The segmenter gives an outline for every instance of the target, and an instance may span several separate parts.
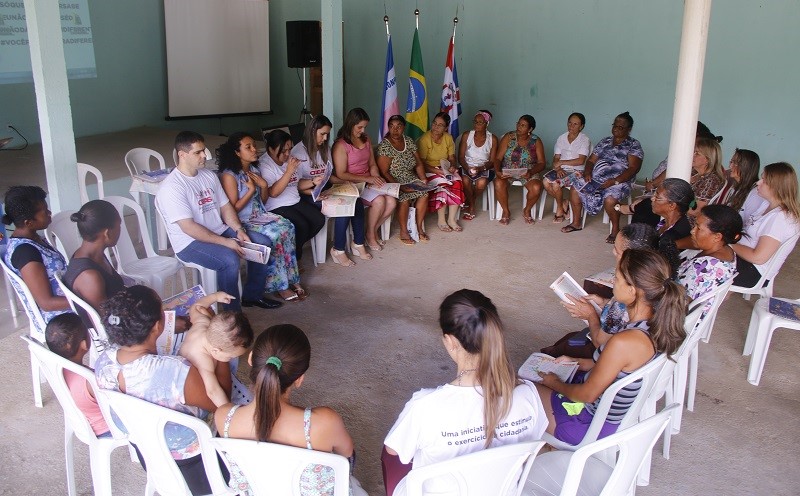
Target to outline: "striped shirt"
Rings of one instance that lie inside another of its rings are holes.
[[[614,424],[619,424],[636,398],[641,387],[641,379],[631,383],[619,390],[613,401],[607,416],[606,422]],[[649,336],[649,325],[646,319],[628,323],[620,332],[630,329],[635,329],[645,333]],[[592,403],[588,403],[584,406],[590,414],[594,415],[602,399],[602,395]],[[605,347],[605,344],[594,351],[593,360],[596,363],[599,359],[600,355]],[[631,372],[620,371],[617,375],[615,382],[628,376]],[[583,378],[584,384],[587,380],[591,373],[591,369]],[[656,353],[648,362],[648,363],[659,354]]]

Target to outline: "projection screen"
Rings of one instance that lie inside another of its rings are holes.
[[[269,53],[269,23],[268,0],[164,0],[166,39],[168,90],[168,118],[180,118],[260,113],[270,112]]]

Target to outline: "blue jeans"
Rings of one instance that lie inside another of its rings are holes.
[[[239,278],[239,267],[240,259],[238,254],[229,248],[218,244],[203,242],[195,240],[178,253],[179,258],[184,261],[197,264],[216,271],[218,290],[223,291],[237,298],[229,304],[224,306],[225,310],[241,311],[241,299],[250,300],[258,300],[262,297],[267,270],[267,265],[254,262],[248,262],[248,270],[247,281],[243,289],[243,293],[240,298],[238,286]],[[230,238],[236,238],[236,233],[229,228],[220,235]],[[261,238],[252,240],[256,242],[263,242]]]
[[[345,251],[348,224],[352,223],[354,243],[359,245],[363,245],[365,241],[365,211],[363,203],[358,199],[355,205],[354,217],[336,217],[334,224],[334,248],[339,251]]]

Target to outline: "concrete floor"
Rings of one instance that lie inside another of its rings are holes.
[[[505,227],[490,221],[484,211],[460,233],[440,233],[435,227],[435,216],[426,219],[431,242],[410,247],[399,244],[396,234],[374,260],[346,269],[329,262],[314,268],[309,248],[305,252],[303,282],[312,295],[304,302],[288,304],[277,310],[246,309],[256,330],[285,321],[300,326],[312,342],[312,363],[305,382],[292,401],[305,406],[329,405],[341,413],[358,449],[356,476],[371,495],[383,495],[379,457],[383,438],[414,390],[446,383],[454,378],[454,366],[442,348],[436,310],[444,295],[464,287],[481,290],[495,302],[505,325],[512,362],[519,366],[531,352],[582,326],[565,312],[548,286],[565,269],[578,279],[612,265],[611,247],[603,242],[608,230],[598,217],[588,220],[584,232],[561,234],[549,215],[532,227],[524,224],[519,211],[514,211],[511,225]],[[760,387],[751,386],[746,380],[749,358],[740,356],[753,303],[733,294],[721,307],[710,343],[700,345],[700,370],[695,411],[685,413],[682,432],[673,438],[670,461],[655,454],[650,486],[638,489],[641,495],[722,494],[726,495],[797,494],[800,482],[795,445],[800,438],[800,385],[794,364],[800,350],[796,335],[785,330],[775,333]],[[28,353],[18,335],[28,332],[26,316],[12,320],[5,295],[0,293],[0,398],[0,454],[0,494],[66,494],[63,443],[63,415],[50,389],[43,385],[44,409],[33,407]],[[117,450],[112,459],[112,483],[116,495],[138,495],[144,490],[145,477],[141,468],[131,463],[125,450]],[[796,251],[788,259],[776,283],[776,296],[799,297],[800,254]],[[87,447],[76,441],[75,460],[78,494],[92,494]],[[511,205],[519,205],[519,192],[514,188]]]

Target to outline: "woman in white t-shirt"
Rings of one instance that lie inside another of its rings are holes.
[[[301,163],[299,159],[290,155],[293,145],[291,136],[283,130],[278,129],[273,131],[266,136],[266,152],[259,159],[260,171],[262,176],[268,184],[269,196],[265,204],[266,209],[291,221],[295,228],[296,257],[299,263],[302,257],[302,249],[306,242],[313,238],[325,224],[325,218],[318,208],[307,202],[301,202],[298,186],[300,179],[299,167]]]
[[[538,393],[532,383],[519,379],[507,356],[503,334],[503,327],[494,305],[489,298],[477,291],[463,289],[448,296],[441,305],[439,321],[443,334],[442,343],[458,369],[452,381],[436,388],[419,390],[408,402],[385,439],[382,459],[387,496],[405,494],[405,484],[401,480],[410,469],[409,463],[417,468],[489,448],[509,444],[539,440],[548,424]],[[426,492],[434,491],[436,484],[435,480],[426,484]]]
[[[738,258],[737,268],[738,274],[734,280],[735,285],[745,287],[753,287],[763,276],[770,280],[774,278],[791,250],[786,251],[780,260],[776,262],[766,274],[767,264],[783,243],[800,231],[800,205],[798,201],[798,179],[795,171],[790,164],[783,162],[766,165],[759,181],[741,211],[745,235],[738,243],[731,245]],[[751,195],[758,195],[762,200],[759,205],[756,197]]]
[[[553,222],[560,223],[566,219],[563,201],[562,188],[571,186],[574,172],[583,172],[585,162],[590,153],[590,140],[582,131],[585,126],[585,117],[582,113],[574,112],[568,117],[567,132],[558,137],[554,149],[553,170],[545,174],[543,183],[546,190],[556,201],[556,211]]]

